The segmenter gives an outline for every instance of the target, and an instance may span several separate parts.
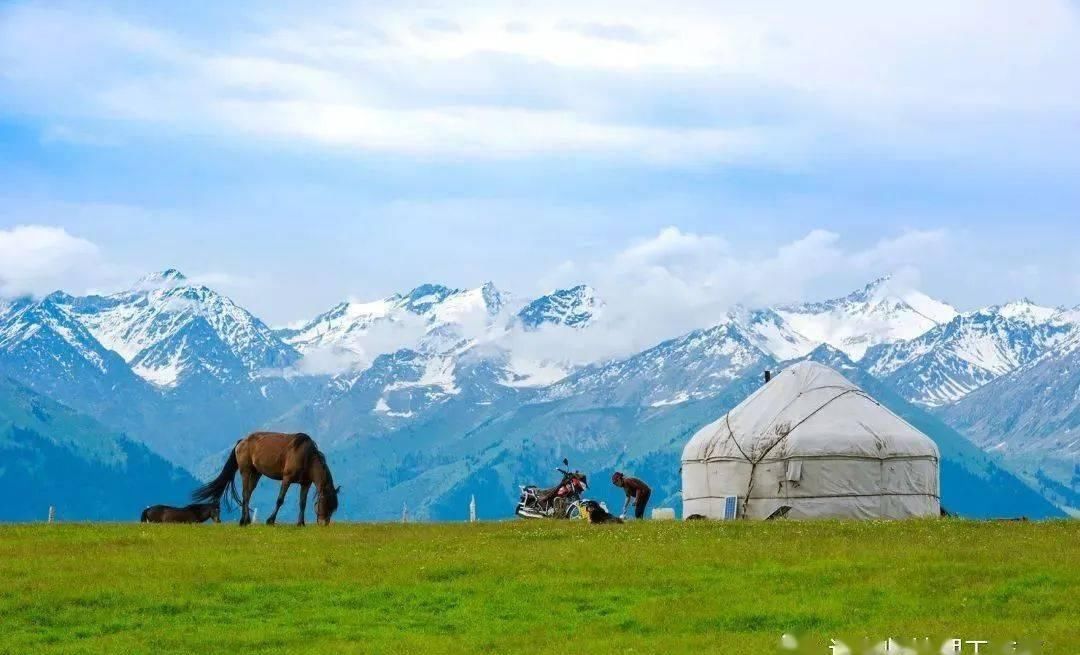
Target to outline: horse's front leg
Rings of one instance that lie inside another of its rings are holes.
[[[305,513],[308,493],[312,483],[308,481],[300,484],[299,505],[299,516],[297,524],[299,526],[305,526]]]
[[[275,525],[277,515],[282,506],[289,487],[294,480],[289,476],[285,474],[282,478],[280,491],[276,503],[275,509],[266,522],[267,525]]]
[[[254,471],[242,471],[243,486],[240,525],[245,526],[251,523],[250,504],[250,499],[261,475]]]

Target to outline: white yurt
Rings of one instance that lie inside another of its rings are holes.
[[[699,430],[684,448],[682,459],[683,517],[766,519],[775,515],[791,518],[898,518],[939,516],[939,449],[930,438],[898,417],[833,369],[814,362],[802,362],[783,370],[723,417]]]

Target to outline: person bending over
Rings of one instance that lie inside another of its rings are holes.
[[[632,500],[635,502],[635,517],[641,520],[644,516],[645,510],[651,495],[651,488],[641,480],[633,477],[626,477],[622,472],[616,472],[612,477],[612,481],[614,485],[623,489],[626,493],[626,497],[620,518],[625,518],[627,510]]]

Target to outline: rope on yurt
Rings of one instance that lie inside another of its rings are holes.
[[[747,489],[746,501],[743,505],[741,518],[746,518],[746,506],[749,500],[751,491],[753,487],[753,475],[756,464],[746,453],[741,447],[738,441],[735,437],[733,429],[730,424],[730,419],[731,411],[725,417],[725,423],[729,432],[729,437],[746,461],[750,463],[751,467],[748,490]]]
[[[856,388],[849,388],[824,403],[793,426],[775,442],[761,453],[756,460],[749,458],[739,445],[730,426],[730,413],[728,414],[727,421],[730,436],[735,443],[739,450],[751,465],[750,476],[746,496],[746,501],[743,506],[742,516],[745,520],[751,492],[754,486],[754,475],[757,465],[778,445],[800,426],[834,401],[850,393],[860,394],[873,402],[870,396],[860,389]],[[774,423],[770,422],[770,426]]]

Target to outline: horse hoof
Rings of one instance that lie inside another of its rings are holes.
[[[266,525],[271,526],[275,525],[276,521],[275,519],[271,518],[266,520]]]

